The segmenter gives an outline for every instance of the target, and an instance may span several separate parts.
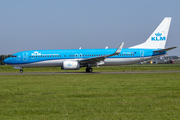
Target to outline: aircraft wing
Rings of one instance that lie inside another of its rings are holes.
[[[122,43],[113,54],[106,55],[102,56],[89,58],[87,59],[83,59],[79,60],[80,64],[96,64],[98,62],[104,61],[105,58],[106,60],[106,58],[111,56],[118,55],[121,51],[123,47],[124,43],[123,41]]]
[[[172,48],[168,48],[159,50],[153,51],[155,53],[167,51],[177,48],[178,47],[170,47]]]

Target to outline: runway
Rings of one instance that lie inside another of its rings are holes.
[[[51,75],[56,74],[56,75],[60,74],[58,75],[67,74],[136,74],[151,73],[180,73],[180,71],[129,71],[121,72],[123,71],[119,72],[118,71],[116,72],[94,72],[90,73],[82,72],[65,72],[67,73],[63,72],[35,72],[25,73],[27,72],[23,73],[0,73],[0,75]]]

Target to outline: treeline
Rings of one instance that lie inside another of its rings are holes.
[[[11,56],[12,55],[0,55],[0,65],[5,65],[5,63],[3,61],[7,58]]]

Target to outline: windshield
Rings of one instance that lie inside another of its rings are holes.
[[[14,58],[18,56],[17,55],[13,55],[10,57]]]

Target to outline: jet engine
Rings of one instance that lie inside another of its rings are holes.
[[[80,63],[77,61],[64,61],[62,65],[61,69],[66,70],[78,70],[80,67]]]

